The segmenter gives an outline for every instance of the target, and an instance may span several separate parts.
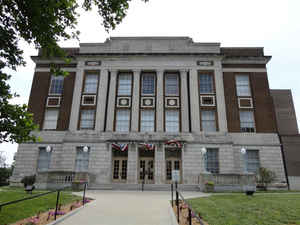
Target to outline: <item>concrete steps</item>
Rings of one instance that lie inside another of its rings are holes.
[[[89,190],[137,190],[135,191],[143,189],[142,188],[142,184],[126,184],[118,183],[115,183],[111,184],[90,184],[88,187]],[[171,189],[171,185],[169,184],[145,184],[144,186],[144,190],[149,191],[170,191]],[[198,185],[180,184],[179,183],[178,188],[179,190],[184,191],[200,191],[199,187]]]

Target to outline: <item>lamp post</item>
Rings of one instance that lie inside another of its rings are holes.
[[[87,153],[89,149],[87,146],[84,146],[83,148],[83,152]]]
[[[201,150],[203,161],[203,169],[204,173],[208,173],[207,168],[207,149],[204,147],[202,147]]]
[[[46,152],[48,153],[51,152],[52,149],[51,146],[48,145],[46,148]]]
[[[246,173],[247,173],[246,158],[246,150],[243,146],[240,151],[242,155],[243,167],[243,172]]]

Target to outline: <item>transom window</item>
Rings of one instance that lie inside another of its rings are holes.
[[[89,148],[87,152],[83,151],[83,147],[77,147],[77,151],[75,165],[75,171],[78,172],[86,172],[88,171],[89,161],[89,154],[90,150]]]
[[[247,150],[246,153],[246,166],[247,172],[256,173],[257,173],[260,167],[259,152],[258,150]]]
[[[199,77],[199,86],[200,94],[207,94],[214,93],[213,86],[213,79],[212,75],[208,74],[200,74]]]
[[[249,77],[248,75],[236,75],[236,84],[237,96],[251,96],[251,92],[250,88]]]
[[[84,94],[85,93],[97,93],[98,81],[99,75],[95,74],[87,74],[85,78]]]
[[[255,123],[253,111],[240,111],[240,123],[241,131],[244,132],[255,132]]]
[[[166,74],[165,77],[165,95],[170,96],[178,96],[179,94],[179,79],[178,74]]]
[[[207,149],[206,158],[207,156],[206,169],[207,171],[213,173],[219,173],[219,150],[217,149],[209,148]]]
[[[94,109],[88,110],[84,109],[86,110],[81,110],[81,114],[80,129],[93,129],[94,127],[95,114],[95,110]]]
[[[47,109],[45,112],[45,116],[44,120],[43,129],[48,130],[55,130],[57,127],[57,123],[59,112],[59,110],[57,109]]]
[[[51,151],[49,152],[47,152],[45,147],[41,147],[40,149],[39,147],[38,165],[37,167],[38,171],[47,171],[49,169],[51,157]]]
[[[51,82],[50,87],[49,94],[61,95],[63,93],[63,89],[64,77],[62,76],[56,76],[52,75],[51,78]]]
[[[212,110],[208,111],[209,110],[205,111],[202,110],[201,113],[201,121],[202,131],[207,132],[215,132],[216,130],[216,126],[215,111]]]
[[[165,128],[166,132],[179,132],[179,111],[177,110],[165,110]]]
[[[154,131],[155,115],[155,111],[153,110],[142,110],[141,113],[141,118],[140,131],[143,132],[150,132]]]
[[[130,129],[130,110],[128,109],[118,109],[116,115],[116,131],[121,132],[128,132]]]
[[[132,75],[131,74],[123,73],[121,74],[119,74],[118,79],[118,95],[131,95],[132,77]]]
[[[153,74],[143,74],[142,77],[142,94],[145,95],[154,95],[155,93],[155,75]]]

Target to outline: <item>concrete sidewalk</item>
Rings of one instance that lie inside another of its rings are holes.
[[[169,200],[171,199],[170,192],[161,192],[157,191],[153,192],[147,191],[143,192],[137,191],[106,191],[99,190],[95,191],[88,191],[87,196],[96,199],[85,206],[76,213],[60,222],[59,225],[172,225],[176,224],[176,218],[174,224],[174,215],[172,215],[172,211]],[[198,197],[208,196],[207,195],[199,192],[184,192],[183,194],[185,198]]]

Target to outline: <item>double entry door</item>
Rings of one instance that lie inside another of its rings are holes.
[[[166,183],[172,183],[172,171],[175,170],[179,170],[180,172],[179,171],[180,176],[180,180],[179,183],[181,183],[181,175],[182,177],[181,170],[181,159],[177,158],[167,158],[166,161]]]
[[[145,182],[145,184],[153,184],[154,182],[154,158],[150,157],[141,157],[139,160],[139,172],[138,170],[139,178],[139,183]]]
[[[113,181],[116,182],[126,182],[127,178],[127,159],[128,158],[124,157],[113,158]]]

